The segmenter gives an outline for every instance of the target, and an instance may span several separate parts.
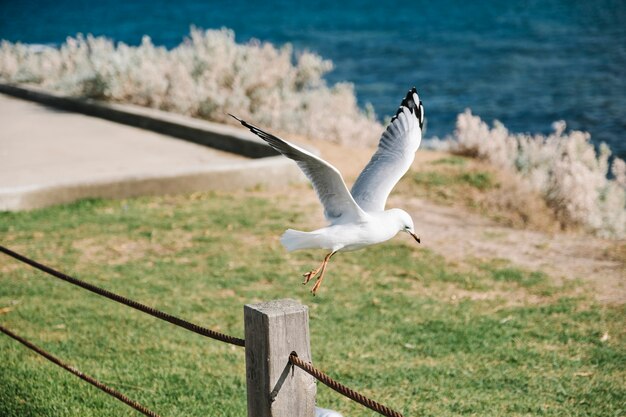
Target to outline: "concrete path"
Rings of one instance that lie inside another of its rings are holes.
[[[30,209],[87,197],[126,197],[135,195],[201,191],[211,189],[230,189],[249,186],[270,181],[298,181],[299,175],[291,164],[285,164],[284,158],[278,157],[251,159],[133,127],[75,113],[71,113],[0,94],[0,210]]]

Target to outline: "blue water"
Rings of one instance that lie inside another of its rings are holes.
[[[327,76],[328,82],[349,81],[354,83],[360,103],[372,102],[379,116],[391,115],[408,87],[416,86],[425,104],[428,121],[428,136],[444,136],[453,130],[456,115],[468,107],[485,120],[500,119],[511,131],[548,132],[553,121],[564,119],[570,128],[590,131],[594,143],[607,142],[618,155],[626,157],[626,6],[625,0],[565,1],[552,0],[471,2],[459,0],[388,2],[369,0],[320,1],[311,4],[288,1],[261,2],[232,0],[227,2],[142,0],[120,2],[110,0],[90,1],[64,0],[31,2],[0,0],[0,39],[30,43],[60,44],[68,36],[80,32],[106,36],[118,41],[137,45],[144,34],[149,34],[155,43],[171,47],[180,43],[192,24],[204,28],[232,27],[241,43],[253,38],[278,44],[290,42],[299,50],[312,50],[334,62],[335,70]]]

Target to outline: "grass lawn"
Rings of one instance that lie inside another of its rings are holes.
[[[286,254],[277,239],[286,227],[304,228],[317,226],[307,215],[320,209],[299,204],[296,196],[269,196],[260,191],[234,195],[210,193],[179,197],[145,198],[116,201],[91,200],[25,213],[0,213],[0,243],[69,274],[189,320],[242,338],[243,334],[243,304],[282,298],[296,298],[310,306],[313,363],[340,381],[409,416],[625,416],[626,388],[625,307],[597,304],[581,282],[558,286],[541,271],[524,271],[501,260],[471,260],[454,265],[403,235],[375,248],[335,256],[317,298],[301,285],[301,274],[320,262],[323,252],[309,251]],[[45,275],[0,254],[0,323],[164,416],[246,416],[244,349],[198,336]],[[0,334],[0,416],[136,416],[136,412]],[[340,411],[347,417],[377,415],[318,384],[318,405]],[[462,180],[488,188],[488,177],[469,177]]]

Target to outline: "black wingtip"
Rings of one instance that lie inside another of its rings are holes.
[[[236,120],[243,124],[244,122],[244,121],[236,116],[232,115],[234,114],[228,113],[227,114]]]
[[[405,97],[402,101],[396,113],[391,120],[393,122],[403,110],[404,107],[408,109],[417,119],[421,128],[419,129],[423,128],[424,118],[423,110],[423,106],[415,87],[412,87],[407,93]],[[417,98],[417,103],[414,97],[415,95]]]
[[[230,113],[226,113],[230,116],[236,120],[242,125],[247,128],[251,131],[256,134],[255,130],[254,132],[255,127],[247,122]]]

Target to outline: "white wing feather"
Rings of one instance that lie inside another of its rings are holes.
[[[300,168],[311,182],[324,208],[324,216],[333,224],[338,224],[346,222],[352,222],[364,219],[367,215],[357,204],[348,189],[339,171],[329,163],[305,150],[280,138],[266,132],[259,128],[231,115],[243,125],[266,142],[277,151],[296,162]]]
[[[411,165],[421,141],[422,129],[424,118],[424,113],[422,104],[414,87],[403,100],[398,110],[380,140],[378,148],[368,164],[356,180],[351,192],[357,204],[366,212],[383,211],[390,192],[403,175],[407,172]]]

